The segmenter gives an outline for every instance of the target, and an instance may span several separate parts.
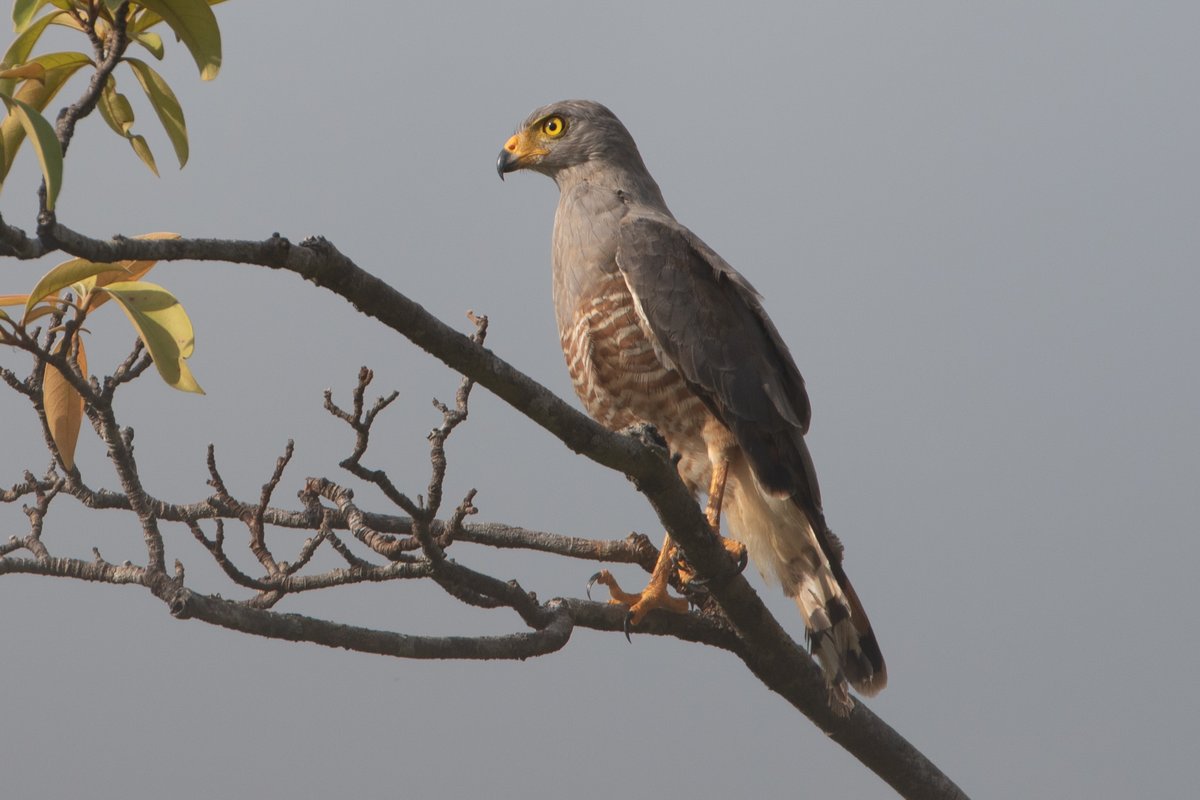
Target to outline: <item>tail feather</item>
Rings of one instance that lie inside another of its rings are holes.
[[[780,581],[786,593],[794,599],[805,622],[810,652],[819,663],[829,689],[831,708],[840,713],[848,713],[852,706],[847,689],[847,682],[863,695],[874,696],[887,685],[885,662],[865,611],[842,566],[842,545],[827,528],[818,511],[813,520],[793,499],[774,497],[760,487],[748,465],[741,460],[731,466],[731,482],[725,494],[726,517],[733,537],[744,543],[764,577]]]

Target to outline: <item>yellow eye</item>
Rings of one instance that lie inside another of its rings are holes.
[[[552,138],[556,138],[560,136],[565,132],[566,126],[565,120],[558,116],[553,116],[546,119],[542,124],[542,130],[544,134]]]

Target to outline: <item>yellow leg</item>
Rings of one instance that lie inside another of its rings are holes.
[[[745,546],[734,539],[722,537],[720,533],[720,518],[723,500],[729,469],[729,462],[727,458],[719,458],[713,467],[706,508],[706,517],[711,529],[720,539],[727,552],[733,557],[736,563],[744,565],[747,555]]]
[[[623,591],[612,574],[607,570],[602,570],[594,575],[589,582],[589,587],[597,583],[605,585],[609,589],[611,603],[629,606],[628,624],[637,626],[651,610],[660,608],[676,613],[686,613],[689,607],[686,599],[671,596],[668,592],[672,569],[677,569],[681,581],[686,585],[692,581],[694,574],[690,568],[675,559],[676,547],[668,534],[664,541],[650,579],[644,590],[636,594]],[[744,566],[747,558],[746,548],[738,541],[720,536],[720,517],[724,493],[729,471],[729,462],[727,458],[719,458],[714,462],[706,506],[706,519],[712,530],[737,564]]]
[[[713,466],[711,480],[707,498],[706,515],[710,527],[715,533],[720,534],[720,517],[724,492],[729,470],[729,463],[727,459],[721,459]]]
[[[611,596],[610,603],[629,605],[629,623],[633,626],[637,626],[652,609],[661,608],[676,613],[687,613],[688,603],[686,599],[674,597],[667,593],[673,562],[672,557],[675,547],[669,535],[667,535],[648,584],[642,592],[635,594],[624,592],[619,586],[616,580],[608,570],[603,570],[596,574],[589,583],[601,583],[608,588]]]

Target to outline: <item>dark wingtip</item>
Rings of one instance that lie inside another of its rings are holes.
[[[864,633],[860,633],[859,646],[862,656],[869,666],[869,671],[864,670],[864,674],[857,676],[857,680],[852,679],[851,682],[859,692],[867,696],[872,696],[883,690],[886,686],[888,679],[886,666],[878,643],[873,632],[869,630]]]

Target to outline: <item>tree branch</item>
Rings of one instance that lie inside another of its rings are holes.
[[[781,628],[711,534],[704,516],[665,455],[629,436],[611,433],[475,342],[441,322],[416,303],[356,265],[324,239],[309,239],[297,246],[277,235],[263,242],[204,239],[148,240],[93,240],[56,223],[40,230],[43,246],[95,261],[111,262],[124,259],[226,261],[287,270],[342,297],[362,313],[382,322],[470,379],[482,385],[561,440],[569,449],[629,476],[651,504],[669,534],[682,549],[733,626],[742,645],[735,650],[755,675],[906,797],[963,797],[963,792],[919,752],[859,702],[848,717],[838,717],[829,709],[825,684],[811,659]],[[4,225],[0,236],[21,258],[37,250],[21,232]],[[245,618],[228,616],[216,606],[209,621],[236,627]],[[288,632],[309,641],[299,624]],[[647,626],[658,624],[656,612],[647,619]]]
[[[290,271],[340,296],[360,311],[398,332],[463,375],[454,409],[435,401],[444,422],[430,434],[431,478],[424,497],[414,502],[396,488],[385,473],[362,466],[372,423],[391,398],[364,412],[362,399],[370,371],[362,372],[352,413],[327,405],[357,432],[355,451],[343,465],[355,475],[378,486],[408,517],[370,514],[357,508],[350,490],[323,479],[309,478],[301,495],[303,510],[289,511],[269,505],[291,455],[291,443],[254,505],[235,499],[222,482],[210,447],[211,497],[192,505],[168,504],[149,495],[143,488],[133,454],[133,430],[119,427],[111,402],[116,389],[146,371],[151,360],[137,349],[102,385],[88,380],[67,357],[82,319],[55,317],[41,347],[18,326],[3,341],[31,352],[37,363],[32,377],[21,382],[9,370],[0,370],[0,379],[32,401],[56,465],[40,480],[31,475],[0,495],[5,503],[29,496],[29,532],[0,546],[0,574],[22,573],[145,586],[175,615],[261,636],[408,658],[524,659],[564,648],[576,626],[617,632],[625,626],[625,610],[613,605],[557,598],[543,603],[514,581],[502,581],[447,558],[445,550],[456,542],[520,548],[572,557],[636,563],[649,571],[657,553],[644,536],[617,542],[596,542],[500,525],[467,525],[464,519],[475,512],[472,489],[445,521],[437,520],[446,468],[445,440],[467,416],[467,399],[474,382],[484,386],[580,454],[632,478],[717,604],[700,614],[651,613],[638,631],[708,644],[734,652],[753,673],[906,797],[963,797],[962,792],[915,748],[858,702],[846,718],[829,710],[825,683],[810,657],[785,633],[729,559],[663,450],[637,436],[610,433],[482,346],[487,318],[474,319],[476,334],[467,338],[352,262],[325,239],[309,239],[296,246],[276,234],[266,241],[93,239],[63,227],[46,207],[46,186],[43,181],[36,238],[0,220],[0,253],[27,260],[57,251],[94,261],[149,260],[228,261]],[[511,607],[530,630],[499,636],[410,636],[270,610],[286,594],[360,582],[429,577],[450,594],[477,607]],[[96,550],[93,562],[52,556],[42,541],[44,520],[53,499],[71,495],[90,508],[126,508],[135,514],[145,542],[146,566],[108,563]],[[76,469],[66,468],[47,426],[39,369],[51,363],[84,400],[89,418],[107,446],[122,491],[90,490]],[[55,132],[65,154],[78,121],[93,111],[128,45],[128,2],[121,2],[105,38],[96,33],[99,6],[93,2],[88,13],[72,12],[94,47],[96,69],[82,97],[59,113]],[[256,593],[248,600],[234,601],[188,589],[180,561],[168,575],[160,521],[182,521],[232,582]],[[255,578],[236,567],[224,550],[224,519],[239,519],[249,530],[249,548],[266,574]],[[278,561],[265,542],[267,525],[318,532],[301,543],[295,562]],[[299,574],[325,542],[348,564],[319,574]],[[358,556],[334,531],[349,530],[382,565]],[[199,524],[203,519],[216,519],[215,538],[209,539]],[[64,345],[56,352],[52,346],[60,330]],[[22,549],[33,558],[14,557]]]

